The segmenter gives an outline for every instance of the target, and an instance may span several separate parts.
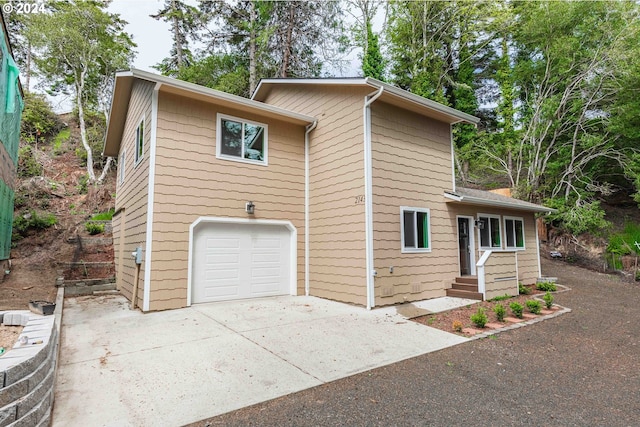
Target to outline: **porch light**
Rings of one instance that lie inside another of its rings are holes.
[[[476,227],[481,230],[483,230],[485,224],[483,220],[476,220],[475,223]]]
[[[255,210],[255,203],[254,205],[252,201],[248,201],[245,206],[245,210],[247,214],[253,215]]]

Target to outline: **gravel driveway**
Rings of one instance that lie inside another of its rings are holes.
[[[432,426],[476,425],[607,426],[640,426],[640,285],[623,282],[614,277],[570,266],[563,263],[543,260],[543,273],[559,277],[559,283],[569,286],[572,291],[556,295],[556,303],[574,309],[571,313],[533,325],[502,333],[492,338],[476,340],[347,378],[197,423],[192,426]]]

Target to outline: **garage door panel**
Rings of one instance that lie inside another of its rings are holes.
[[[194,303],[288,294],[290,285],[290,231],[283,226],[259,224],[233,224],[213,223],[203,225],[195,234],[193,288],[192,299]]]

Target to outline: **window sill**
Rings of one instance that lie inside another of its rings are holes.
[[[409,249],[403,248],[401,251],[401,253],[415,254],[424,253],[429,253],[432,251],[431,248],[417,249]]]
[[[217,159],[226,160],[242,163],[255,165],[262,166],[268,166],[267,160],[263,161],[257,161],[231,156],[221,155],[217,155],[216,157]]]

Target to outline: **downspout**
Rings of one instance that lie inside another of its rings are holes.
[[[304,277],[305,289],[305,295],[309,296],[310,292],[309,277],[309,252],[310,248],[309,241],[309,135],[317,127],[317,119],[311,125],[306,126],[305,137],[305,197],[304,206],[305,214],[304,225],[305,229],[304,233],[305,245],[304,249],[305,257],[305,273]]]
[[[449,134],[450,134],[451,156],[451,160],[452,182],[452,187],[454,194],[456,190],[455,162],[455,154],[456,156],[455,150],[453,132],[453,128],[454,124],[450,124],[450,130]]]
[[[367,298],[367,310],[372,309],[375,305],[374,284],[374,280],[376,273],[374,269],[373,238],[373,220],[372,215],[373,211],[372,194],[372,152],[371,129],[371,118],[370,105],[382,95],[384,88],[382,85],[379,90],[368,95],[364,99],[363,111],[364,129],[364,167],[365,189],[365,222],[366,256],[366,276]]]

